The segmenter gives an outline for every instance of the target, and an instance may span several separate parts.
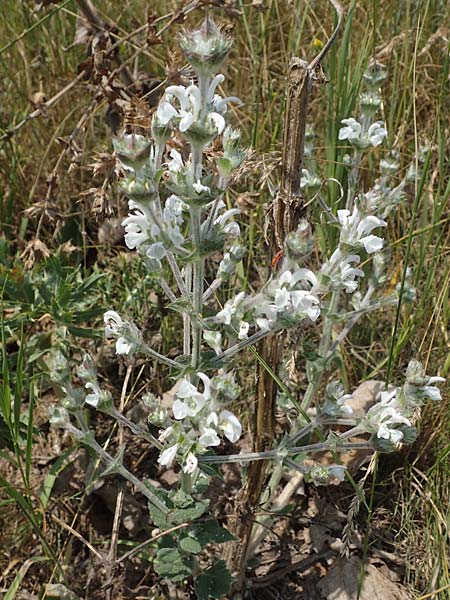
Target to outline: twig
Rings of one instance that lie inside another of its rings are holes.
[[[165,530],[153,536],[141,543],[137,546],[131,550],[126,553],[116,560],[116,564],[122,562],[130,558],[139,552],[148,545],[153,543],[160,538],[170,534],[174,532],[192,525],[192,522],[186,522]]]
[[[78,539],[103,563],[107,561],[106,557],[99,552],[96,548],[79,533],[69,525],[65,523],[65,522],[54,515],[50,514],[51,518],[57,523],[72,534],[72,535]]]

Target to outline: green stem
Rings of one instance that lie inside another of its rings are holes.
[[[201,256],[195,260],[193,264],[193,302],[194,318],[192,324],[192,345],[191,364],[194,370],[198,368],[200,360],[201,340],[201,333],[202,331],[200,322],[203,303],[204,260]],[[191,221],[192,235],[197,254],[199,253],[201,242],[200,229],[201,225],[200,218],[200,209],[196,207],[191,207]]]
[[[128,481],[141,493],[149,500],[149,502],[165,514],[169,514],[169,510],[165,504],[150,490],[148,486],[143,483],[122,465],[116,463],[118,462],[107,452],[98,443],[93,436],[83,432],[70,425],[66,428],[73,433],[83,444],[90,447],[107,466],[114,466],[117,473],[123,477]]]

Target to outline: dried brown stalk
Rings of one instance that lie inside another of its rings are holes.
[[[314,81],[321,78],[321,62],[332,45],[341,27],[343,16],[343,10],[339,0],[330,0],[338,15],[338,23],[330,38],[321,51],[309,64],[294,56],[289,64],[283,134],[283,149],[280,188],[273,204],[273,228],[272,239],[276,248],[282,252],[286,235],[297,228],[298,220],[304,210],[303,200],[300,191],[300,181],[304,147],[304,140],[310,92]],[[253,451],[262,452],[271,448],[274,436],[274,420],[277,385],[272,373],[278,374],[284,346],[285,335],[281,333],[263,340],[257,349],[261,358],[257,369],[256,408],[253,426]],[[226,557],[229,567],[236,576],[235,591],[241,591],[244,585],[246,564],[254,514],[258,506],[265,481],[267,461],[257,461],[250,465],[245,486],[237,499],[237,508],[234,512],[241,515],[228,523],[239,542],[230,544]]]

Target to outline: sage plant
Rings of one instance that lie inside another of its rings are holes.
[[[52,423],[64,426],[98,454],[108,474],[119,473],[147,497],[152,521],[161,531],[192,522],[169,536],[163,536],[154,564],[159,575],[177,581],[194,574],[199,597],[208,597],[203,590],[214,580],[212,597],[224,594],[231,578],[221,559],[202,573],[196,556],[208,542],[226,542],[233,538],[208,512],[209,501],[203,495],[212,478],[211,464],[272,459],[276,465],[269,483],[269,504],[274,500],[283,469],[300,471],[309,480],[320,485],[345,478],[345,468],[339,464],[339,454],[355,447],[388,452],[415,439],[414,411],[428,399],[441,399],[436,383],[444,379],[426,376],[418,361],[410,361],[404,385],[381,392],[364,417],[354,417],[348,402],[351,398],[340,381],[322,382],[342,341],[361,317],[384,306],[398,304],[398,293],[382,294],[386,273],[385,241],[381,236],[390,212],[404,198],[404,189],[414,175],[410,169],[399,185],[392,182],[399,169],[395,153],[387,153],[380,163],[381,175],[372,188],[363,193],[359,179],[362,159],[387,140],[385,124],[375,117],[381,106],[379,89],[385,74],[378,64],[368,69],[358,118],[345,118],[339,131],[339,140],[347,145],[345,196],[338,210],[327,207],[326,186],[313,160],[313,132],[307,131],[302,187],[305,198],[318,201],[322,208],[325,228],[335,228],[334,245],[319,263],[313,258],[314,240],[309,223],[304,220],[287,237],[281,264],[256,294],[240,290],[221,305],[217,301],[221,286],[231,280],[246,251],[237,220],[239,209],[225,205],[225,193],[233,172],[245,158],[238,131],[230,125],[230,105],[239,106],[240,99],[220,95],[219,88],[226,79],[218,72],[232,44],[209,18],[198,30],[181,33],[180,44],[195,75],[189,85],[167,86],[152,120],[151,137],[128,132],[113,141],[121,176],[120,186],[128,201],[129,214],[123,221],[126,247],[136,252],[150,274],[155,272],[176,318],[183,318],[183,354],[171,359],[153,349],[133,322],[112,308],[104,313],[105,337],[114,339],[116,353],[127,358],[140,354],[166,366],[178,383],[172,406],[168,409],[155,394],[146,394],[140,399],[148,412],[148,421],[160,431],[156,438],[147,429],[128,420],[116,407],[111,394],[100,386],[92,360],[87,355],[76,371],[85,388],[73,386],[69,366],[62,354],[53,356],[52,370],[62,405],[53,409]],[[280,401],[297,411],[288,431],[273,449],[262,453],[217,454],[216,450],[226,438],[232,445],[242,437],[242,425],[232,405],[242,394],[234,369],[237,355],[261,339],[287,329],[302,328],[307,324],[318,331],[320,340],[314,356],[305,362],[308,385],[299,402],[292,395],[289,379],[280,391]],[[121,455],[113,457],[98,444],[84,417],[86,404],[108,414],[159,451],[158,463],[162,468],[175,467],[179,475],[179,487],[167,493],[138,478],[124,467]],[[312,460],[319,452],[331,451],[337,463],[325,468]],[[206,257],[220,252],[222,257],[215,275],[206,270]],[[221,151],[204,152],[213,145]],[[405,284],[411,300],[415,295]]]

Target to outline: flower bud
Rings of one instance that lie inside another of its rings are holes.
[[[289,257],[296,259],[307,257],[312,251],[314,247],[314,241],[312,237],[311,230],[308,221],[304,219],[302,219],[299,224],[296,231],[288,234],[285,241],[286,253]]]
[[[380,95],[375,91],[371,90],[366,92],[361,93],[359,100],[360,104],[361,113],[366,116],[370,117],[374,115],[381,108],[382,102]]]
[[[140,172],[138,175],[132,174],[126,175],[120,183],[120,188],[127,197],[136,201],[150,201],[155,199],[155,195],[157,192],[157,187],[153,179],[152,174],[148,173],[148,174]]]
[[[114,149],[117,157],[124,167],[126,167],[138,170],[144,166],[151,154],[152,146],[152,141],[140,135],[132,133],[133,134],[125,134],[121,137],[114,138],[113,143]]]
[[[56,427],[65,428],[66,424],[70,422],[69,414],[67,410],[62,406],[50,405],[48,409],[49,415],[49,421],[52,426]]]
[[[363,79],[365,83],[369,90],[377,90],[380,86],[386,79],[387,75],[384,65],[376,61],[372,61],[367,70],[363,75]]]
[[[231,39],[227,36],[220,32],[213,20],[207,17],[200,28],[194,31],[185,31],[180,36],[180,45],[185,54],[188,61],[199,75],[210,76],[216,72],[226,57],[232,44]]]

